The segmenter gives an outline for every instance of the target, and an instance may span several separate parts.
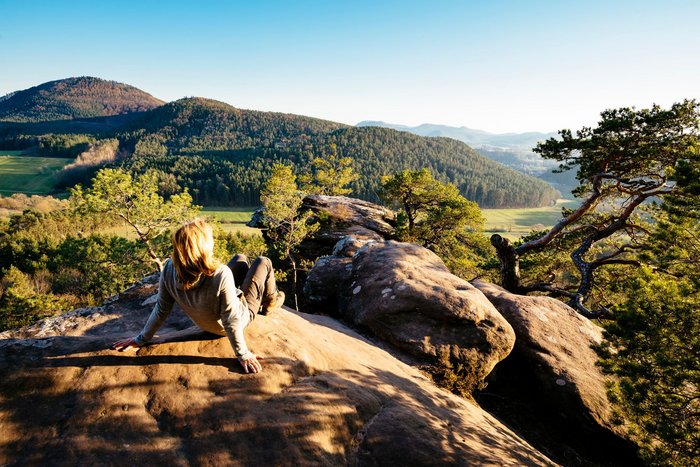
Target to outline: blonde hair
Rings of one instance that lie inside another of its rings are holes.
[[[220,263],[213,256],[214,241],[211,227],[200,217],[191,222],[183,224],[172,236],[173,253],[172,261],[178,276],[183,285],[184,290],[190,289],[203,276],[212,276]]]

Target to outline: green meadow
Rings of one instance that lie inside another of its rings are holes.
[[[219,224],[222,229],[226,232],[239,232],[247,234],[260,234],[260,230],[255,228],[247,227],[245,224],[251,219],[252,215],[257,208],[253,207],[204,207],[201,213],[203,217],[209,217],[215,219]]]
[[[574,207],[579,202],[570,200],[559,200],[555,206],[536,208],[498,209],[486,209],[482,210],[485,220],[485,233],[489,235],[498,233],[511,239],[516,239],[535,230],[551,227],[560,219],[562,207]],[[203,217],[209,217],[216,220],[225,232],[240,232],[248,234],[260,234],[260,230],[246,226],[256,208],[252,207],[233,207],[229,208],[217,207],[204,207],[201,213]],[[115,233],[121,233],[128,237],[128,227],[115,228]]]
[[[71,158],[52,158],[36,156],[29,152],[21,151],[12,151],[0,150],[0,194],[7,195],[14,193],[37,194],[51,194],[54,189],[54,172],[71,162]]]
[[[571,200],[559,199],[554,206],[535,208],[491,209],[481,209],[485,219],[485,230],[488,235],[497,233],[511,239],[515,239],[527,234],[534,230],[540,230],[553,226],[561,217],[561,209],[564,207],[571,208],[578,205],[578,201]]]

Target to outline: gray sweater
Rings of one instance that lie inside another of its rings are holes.
[[[171,260],[167,260],[160,277],[158,299],[143,330],[136,339],[137,343],[142,344],[148,342],[163,323],[172,310],[174,302],[178,303],[183,310],[192,320],[202,330],[223,336],[227,335],[237,358],[241,361],[254,357],[245,344],[244,330],[253,318],[245,303],[239,299],[239,294],[242,298],[242,292],[236,288],[231,270],[225,265],[220,265],[211,277],[203,276],[190,290],[184,291]]]

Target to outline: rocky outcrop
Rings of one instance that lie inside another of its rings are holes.
[[[396,216],[394,212],[382,206],[358,199],[339,196],[309,195],[303,199],[302,210],[311,210],[319,224],[319,228],[311,237],[304,240],[298,248],[299,254],[305,258],[312,260],[324,255],[330,255],[335,245],[344,237],[351,236],[357,239],[366,239],[381,240],[393,237]],[[247,226],[258,228],[264,228],[262,210],[257,210]]]
[[[341,292],[349,285],[352,272],[352,257],[363,245],[376,240],[360,239],[350,236],[346,236],[333,247],[332,254],[320,257],[315,261],[314,265],[307,275],[303,290],[305,309],[313,312],[338,314],[341,307],[346,308],[346,304],[341,304],[339,300]]]
[[[330,255],[318,258],[307,275],[303,290],[304,309],[316,313],[329,313],[338,317],[338,311],[341,305],[339,301],[339,292],[343,286],[349,285],[352,272],[352,259],[347,257],[339,257]]]
[[[583,446],[596,445],[601,456],[600,462],[611,465],[630,465],[637,461],[634,446],[626,440],[625,428],[614,423],[611,406],[606,395],[606,384],[609,379],[596,364],[597,356],[594,347],[602,342],[602,329],[560,301],[549,297],[525,296],[513,294],[496,285],[477,280],[472,282],[494,305],[513,327],[516,335],[516,343],[512,354],[500,364],[489,380],[488,395],[500,394],[501,398],[494,406],[496,412],[508,419],[498,408],[504,398],[530,410],[533,419],[549,423],[568,442],[578,439]],[[478,399],[488,405],[488,397]],[[595,456],[595,450],[583,449]],[[529,426],[523,430],[533,431]]]
[[[357,240],[345,239],[335,251],[341,256],[329,256],[321,258],[310,272],[305,289],[308,301],[328,306],[337,302],[339,315],[352,323],[370,330],[373,334],[409,354],[419,358],[434,361],[443,352],[447,353],[452,361],[460,363],[470,374],[474,381],[481,381],[498,362],[507,356],[513,346],[515,337],[512,328],[482,294],[467,282],[451,274],[442,261],[432,252],[415,244],[386,241],[368,241],[352,255],[351,262],[347,255],[354,251]]]
[[[121,465],[125,463],[143,465],[553,465],[549,460],[475,404],[438,389],[419,372],[333,319],[285,310],[257,318],[246,332],[251,348],[264,357],[262,374],[243,374],[226,339],[189,331],[187,318],[175,312],[169,319],[157,343],[133,353],[109,351],[108,345],[120,337],[136,334],[146,319],[151,307],[143,304],[153,292],[154,284],[135,287],[103,307],[81,311],[20,331],[4,333],[0,339],[0,465]],[[397,289],[397,300],[403,301],[404,294]]]

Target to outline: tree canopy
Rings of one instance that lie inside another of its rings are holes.
[[[125,171],[112,169],[104,169],[99,171],[93,180],[92,187],[84,189],[79,185],[72,190],[72,196],[80,210],[90,213],[100,213],[108,219],[124,221],[130,226],[147,249],[149,257],[162,269],[163,264],[162,255],[154,243],[168,229],[194,217],[200,208],[192,205],[192,198],[186,191],[173,195],[166,201],[157,193],[158,185],[156,175],[152,172],[148,172],[135,178]]]
[[[440,256],[454,273],[464,276],[475,273],[475,266],[487,249],[484,244],[482,234],[484,220],[477,204],[464,198],[454,185],[436,180],[427,168],[416,171],[405,170],[394,175],[382,177],[382,195],[389,204],[399,209],[397,233],[400,240],[405,241],[416,242],[432,250]]]
[[[651,201],[673,195],[679,191],[675,179],[684,165],[697,160],[700,125],[699,105],[694,101],[685,101],[665,110],[658,106],[640,110],[626,108],[604,111],[597,127],[581,129],[574,134],[569,130],[559,131],[560,139],[551,138],[535,148],[543,157],[559,161],[561,170],[576,169],[579,183],[575,193],[582,201],[577,209],[565,211],[562,219],[550,230],[515,246],[496,234],[490,239],[500,255],[503,285],[515,292],[546,291],[568,297],[571,305],[587,316],[609,315],[611,311],[604,307],[594,311],[589,310],[585,304],[594,289],[596,273],[600,268],[616,265],[640,265],[639,252],[648,248],[647,241],[652,226],[647,224],[648,217],[640,214],[645,209],[654,209]],[[519,257],[553,247],[557,244],[566,244],[578,278],[577,283],[569,286],[543,281],[525,285],[520,283]]]

